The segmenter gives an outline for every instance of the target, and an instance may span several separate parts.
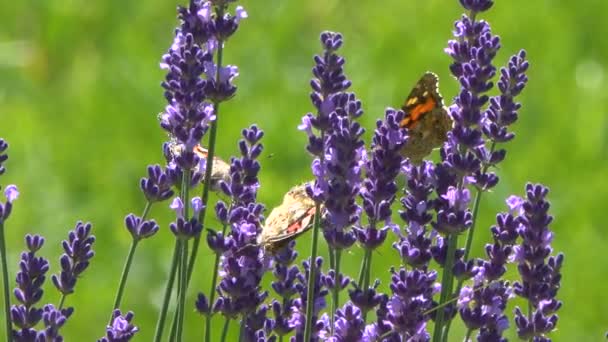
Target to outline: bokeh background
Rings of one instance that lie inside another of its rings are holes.
[[[96,257],[67,303],[77,310],[62,331],[67,341],[92,340],[102,336],[131,237],[123,227],[123,217],[131,211],[140,215],[144,202],[137,185],[148,164],[162,163],[161,144],[167,138],[158,126],[157,115],[166,106],[159,84],[164,75],[157,64],[170,44],[176,22],[175,8],[186,1],[89,1],[73,0],[37,1],[28,0],[0,2],[0,133],[10,144],[7,173],[0,178],[1,185],[17,184],[22,193],[6,226],[10,276],[13,280],[25,233],[43,234],[48,241],[40,253],[52,260],[51,272],[57,272],[60,242],[78,219],[94,223]],[[608,328],[608,308],[605,211],[608,199],[608,163],[606,70],[608,63],[608,26],[598,16],[608,12],[608,1],[587,0],[584,5],[571,1],[550,1],[498,0],[493,9],[482,15],[502,39],[502,47],[495,61],[501,64],[520,49],[526,49],[531,63],[528,86],[520,99],[523,104],[519,120],[513,127],[518,137],[508,146],[508,158],[499,168],[500,184],[482,203],[474,254],[481,255],[496,213],[505,210],[504,200],[510,193],[522,194],[526,182],[542,182],[550,187],[555,249],[567,254],[559,298],[564,301],[555,341],[600,340]],[[346,72],[353,82],[352,90],[363,100],[366,113],[361,119],[369,142],[375,120],[383,115],[385,106],[398,107],[418,77],[428,69],[441,76],[441,89],[448,102],[457,93],[457,83],[449,76],[449,57],[442,52],[462,11],[457,0],[405,1],[318,0],[296,1],[270,0],[243,0],[249,17],[226,46],[225,61],[240,68],[237,97],[221,107],[218,154],[226,159],[235,153],[241,129],[256,122],[265,132],[259,200],[269,208],[278,204],[284,192],[292,185],[310,178],[310,159],[304,148],[306,135],[296,129],[302,115],[312,109],[308,98],[313,54],[320,52],[319,33],[327,28],[345,34]],[[167,228],[172,216],[167,203],[153,207],[152,215],[161,225],[162,231],[139,246],[127,287],[123,308],[136,311],[135,322],[141,329],[135,341],[149,341],[153,334],[174,240]],[[198,291],[209,291],[212,254],[202,247],[187,300],[192,306]],[[372,266],[387,288],[389,267],[399,262],[389,239]],[[202,335],[203,319],[192,311],[186,321],[187,341],[199,340]],[[355,248],[345,259],[345,272],[355,275],[360,265],[361,253]],[[43,302],[57,303],[60,297],[48,281]],[[308,234],[298,240],[301,254],[308,253]],[[452,341],[463,340],[462,327],[456,324]]]

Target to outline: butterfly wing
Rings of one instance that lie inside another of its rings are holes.
[[[443,100],[438,91],[438,76],[431,72],[426,72],[416,84],[405,101],[402,109],[405,113],[405,118],[400,122],[400,126],[410,129],[414,128],[425,114],[430,112],[437,107],[443,107]]]

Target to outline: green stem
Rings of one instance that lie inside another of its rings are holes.
[[[6,253],[6,247],[4,231],[4,222],[0,219],[0,257],[2,265],[3,288],[4,300],[5,321],[6,337],[6,341],[12,341],[12,327],[10,317],[10,304],[8,271]]]
[[[366,292],[370,285],[370,278],[372,262],[372,250],[366,248],[365,251],[364,259],[365,269],[363,273],[362,278],[360,285],[362,290]],[[367,314],[368,313],[364,311],[363,316],[363,321],[366,322]]]
[[[361,266],[358,279],[358,285],[362,287],[364,280],[366,272],[368,259],[368,255],[367,250],[366,250]]]
[[[120,307],[121,302],[126,282],[130,269],[132,263],[136,248],[139,242],[136,238],[133,238],[123,269],[117,293],[114,302],[113,309],[116,309]]]
[[[179,246],[179,242],[177,239],[174,248],[172,261],[171,268],[169,272],[169,278],[167,282],[163,299],[163,302],[157,323],[154,339],[155,342],[160,342],[162,338],[163,331],[170,299],[172,293],[174,281],[178,263],[179,252],[180,250]]]
[[[472,329],[467,329],[466,335],[464,341],[466,342],[470,341],[470,338],[472,333]]]
[[[245,318],[244,316],[241,320],[241,322],[239,332],[239,342],[245,342],[245,327],[246,323]]]
[[[4,296],[5,323],[6,335],[6,341],[12,341],[12,327],[10,317],[10,301],[8,280],[8,271],[6,253],[6,247],[4,231],[4,223],[0,219],[0,257],[2,265],[3,288]]]
[[[306,320],[304,334],[304,341],[311,341],[313,320],[315,278],[316,272],[316,263],[319,231],[321,211],[320,203],[316,203],[311,249],[310,266],[308,280],[306,311]]]
[[[170,335],[171,341],[174,341],[174,337],[177,337],[177,341],[180,342],[182,337],[183,323],[183,316],[185,308],[185,299],[187,284],[187,254],[183,254],[188,250],[188,243],[185,237],[176,237],[179,242],[178,279],[178,298],[177,307],[175,312],[171,331]],[[188,220],[189,218],[189,211],[190,205],[189,200],[190,178],[191,170],[184,170],[182,180],[180,195],[183,205],[183,219]]]
[[[223,328],[220,342],[225,342],[226,340],[227,335],[229,326],[231,320],[228,318],[226,318]]]
[[[472,216],[473,214],[473,221],[471,226],[468,232],[467,238],[465,246],[464,262],[467,262],[469,259],[475,229],[477,221],[477,217],[479,210],[481,199],[483,193],[479,188],[477,190]],[[490,155],[494,152],[496,146],[496,142],[492,142],[490,149]],[[490,165],[484,165],[483,170],[482,168],[482,173],[486,173]]]
[[[340,271],[341,251],[342,250],[338,249],[333,250],[334,254],[334,263],[333,268],[335,272],[335,283],[332,292],[331,317],[331,331],[332,337],[334,334],[334,326],[336,311],[339,306],[340,278]]]
[[[177,273],[178,284],[177,291],[177,300],[178,302],[176,306],[176,310],[174,311],[173,318],[169,335],[169,341],[176,341],[177,327],[179,319],[180,309],[179,304],[181,297],[181,281],[183,272],[182,257],[183,241],[178,238],[179,245],[177,255],[178,253],[178,259],[177,264],[178,262]]]
[[[124,290],[126,283],[135,252],[137,246],[140,241],[134,236],[125,262],[121,276],[112,311],[119,308],[121,303]],[[150,210],[152,204],[149,200],[145,206],[143,212],[141,216],[141,221],[140,225],[144,223]],[[110,316],[110,325],[112,319]]]
[[[453,279],[452,272],[454,261],[454,256],[457,245],[457,235],[451,234],[446,237],[448,245],[446,259],[444,266],[441,285],[442,285],[439,305],[445,304],[452,292],[452,281]],[[437,318],[435,322],[435,327],[433,337],[433,341],[436,342],[442,341],[442,336],[444,320],[444,314],[445,310],[442,309],[437,312]]]
[[[179,303],[178,307],[179,309],[177,336],[177,341],[180,342],[182,341],[183,324],[185,313],[185,302],[187,283],[187,271],[186,273],[188,258],[188,241],[183,239],[182,244],[182,262],[180,275],[181,279],[180,280]]]
[[[219,261],[221,256],[220,254],[216,254],[213,272],[209,298],[209,302],[210,308],[213,304],[215,299],[216,290],[215,290],[217,282],[219,265]],[[211,324],[212,314],[210,313],[206,315],[205,324],[205,342],[211,342]],[[224,224],[222,231],[224,237],[227,229],[227,224]]]
[[[65,301],[67,297],[67,295],[66,294],[62,294],[58,307],[58,310],[61,310],[63,307],[65,303]],[[110,319],[110,324],[112,323]]]
[[[201,197],[202,201],[205,206],[199,213],[198,220],[204,229],[205,227],[204,223],[205,221],[207,205],[213,165],[213,161],[215,156],[216,140],[219,115],[219,102],[214,102],[214,109],[215,119],[211,123],[210,133],[208,145],[208,151],[206,163],[203,192]],[[191,278],[199,247],[202,233],[194,238],[194,240],[190,257],[188,264],[187,280],[188,284]],[[223,56],[223,41],[219,39],[217,53],[216,74],[215,79],[216,84],[220,84],[220,73],[222,68]],[[223,4],[217,7],[216,12],[218,18],[222,18],[224,15],[225,5]]]

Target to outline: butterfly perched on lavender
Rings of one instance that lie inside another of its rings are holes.
[[[265,221],[261,234],[257,237],[257,243],[267,252],[274,254],[288,243],[310,229],[313,225],[316,212],[315,202],[310,198],[306,192],[306,183],[291,188],[284,196],[282,203],[273,209]]]
[[[418,164],[434,149],[439,147],[447,140],[447,133],[452,127],[452,120],[448,113],[438,89],[438,76],[431,72],[426,72],[415,85],[401,108],[405,112],[405,116],[400,123],[400,127],[408,129],[409,137],[407,142],[401,150],[401,154],[405,157],[409,158],[413,163]]]

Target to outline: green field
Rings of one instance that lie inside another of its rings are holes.
[[[48,240],[40,254],[51,259],[51,273],[57,272],[62,241],[78,219],[93,222],[96,257],[66,303],[77,310],[62,331],[67,341],[92,340],[102,337],[131,238],[123,226],[123,217],[131,211],[139,215],[145,202],[137,186],[148,164],[163,163],[161,144],[167,137],[158,124],[157,115],[166,105],[159,85],[165,74],[159,67],[160,58],[171,43],[176,22],[175,7],[184,2],[158,1],[28,1],[0,3],[0,135],[10,143],[7,173],[0,178],[0,185],[17,184],[22,193],[6,226],[10,277],[13,281],[26,232],[41,234]],[[528,86],[519,100],[524,104],[514,128],[516,139],[509,144],[507,158],[498,171],[502,181],[482,202],[474,253],[480,257],[496,213],[505,210],[504,198],[513,193],[522,195],[526,182],[540,182],[550,187],[555,249],[566,254],[560,298],[563,302],[557,331],[552,335],[556,341],[589,341],[602,339],[608,328],[607,262],[601,261],[608,237],[604,216],[608,201],[608,74],[608,25],[598,15],[608,13],[608,1],[589,0],[583,5],[573,1],[497,0],[493,8],[482,16],[502,39],[502,47],[495,61],[501,65],[521,48],[526,49],[531,63]],[[340,31],[345,37],[346,72],[366,111],[361,121],[369,142],[375,120],[384,115],[385,106],[398,107],[420,74],[429,69],[441,76],[441,90],[449,103],[459,86],[449,75],[450,59],[443,51],[462,10],[457,0],[403,1],[308,0],[304,1],[240,1],[250,15],[226,46],[225,62],[239,66],[237,97],[221,106],[219,117],[218,154],[226,159],[238,152],[236,144],[242,128],[256,122],[265,132],[259,200],[268,207],[276,206],[289,186],[311,178],[305,134],[296,129],[302,115],[314,109],[309,100],[312,56],[320,51],[319,33],[324,30]],[[152,216],[162,225],[160,233],[140,245],[127,286],[123,308],[133,310],[140,330],[134,341],[148,341],[152,338],[174,243],[168,224],[173,218],[167,202],[153,208]],[[187,298],[191,308],[199,290],[208,293],[213,256],[208,248],[202,248]],[[399,262],[390,237],[372,266],[387,288],[389,267]],[[192,310],[185,321],[186,341],[201,340],[203,319]],[[354,247],[343,264],[344,271],[353,275],[359,270],[362,254]],[[43,302],[57,303],[60,297],[48,280]],[[300,255],[308,253],[309,234],[298,240]],[[463,340],[463,327],[455,324],[453,341]],[[220,317],[213,332],[219,335]],[[236,325],[230,336],[237,337]]]

